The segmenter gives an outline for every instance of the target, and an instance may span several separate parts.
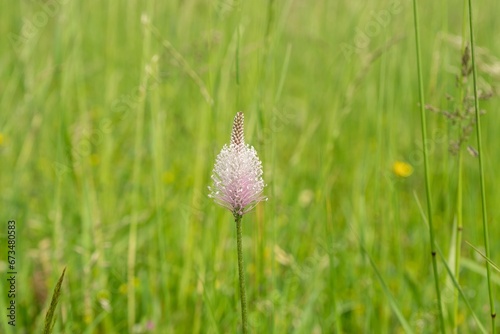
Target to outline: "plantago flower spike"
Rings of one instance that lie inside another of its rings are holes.
[[[241,216],[251,210],[258,202],[268,200],[262,193],[265,186],[262,176],[263,172],[261,163],[254,148],[244,142],[244,116],[242,112],[238,112],[234,119],[231,137],[230,146],[224,145],[216,160],[212,175],[213,187],[209,187],[210,193],[210,197],[218,204],[230,210],[235,217]]]

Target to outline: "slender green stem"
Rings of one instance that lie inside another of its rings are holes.
[[[244,268],[242,246],[242,229],[241,222],[242,216],[236,214],[235,218],[237,233],[237,241],[238,263],[239,274],[240,296],[241,307],[242,321],[242,332],[245,334],[248,332],[247,315],[247,309],[246,296],[245,283]]]
[[[489,233],[488,232],[487,213],[486,200],[484,171],[483,166],[483,152],[482,148],[480,115],[477,85],[477,73],[475,57],[475,47],[473,25],[472,1],[468,0],[469,12],[469,28],[471,43],[471,59],[472,63],[473,85],[475,106],[475,116],[477,131],[476,130],[479,159],[479,166],[482,210],[482,219],[484,236],[485,254],[488,259],[490,258]],[[486,267],[489,298],[491,316],[492,330],[493,334],[496,332],[495,325],[495,319],[496,315],[491,280],[491,271],[489,262],[486,260]]]
[[[457,193],[456,223],[455,252],[455,262],[454,273],[457,284],[460,282],[460,272],[461,250],[463,227],[463,162],[462,145],[460,140],[462,125],[460,119],[458,123],[457,135],[459,139],[458,158]],[[458,289],[455,289],[453,308],[453,332],[458,333],[459,292]],[[466,34],[467,0],[463,0],[463,5],[462,45],[461,48],[462,52],[467,52],[466,48]],[[464,83],[464,74],[461,73],[459,89],[459,97],[461,113],[463,115],[465,114],[464,97],[466,88]],[[466,64],[462,64],[462,66],[466,66]]]
[[[136,301],[135,274],[137,255],[137,238],[139,215],[139,207],[140,189],[139,185],[142,166],[140,159],[135,159],[132,169],[132,182],[134,189],[131,195],[133,200],[132,213],[132,219],[130,224],[128,245],[127,266],[127,308],[128,330],[132,333],[136,318]],[[146,105],[145,95],[142,95],[138,104],[137,117],[135,125],[135,131],[134,152],[137,156],[141,156],[144,144],[143,143],[144,124]],[[144,34],[142,63],[146,64],[150,53],[151,37],[150,30],[147,29],[148,25],[144,21]],[[145,72],[141,72],[141,90],[145,89],[148,84],[148,74]]]
[[[422,78],[421,61],[419,35],[418,22],[418,13],[416,0],[413,0],[414,27],[415,33],[418,79],[419,89],[419,98],[421,121],[421,132],[423,149],[424,167],[426,191],[427,207],[427,211],[429,226],[430,242],[433,272],[437,299],[437,304],[439,315],[441,333],[445,333],[445,326],[441,300],[441,296],[437,266],[434,231],[432,211],[431,190],[430,183],[427,144],[427,139],[426,118],[424,106],[423,80]]]
[[[461,250],[463,227],[462,202],[463,204],[463,187],[462,176],[463,172],[462,155],[462,151],[460,147],[458,153],[458,154],[457,197],[456,219],[457,219],[456,227],[455,248],[455,261],[454,274],[457,285],[460,281],[460,264]],[[453,312],[453,332],[457,334],[458,326],[458,315],[459,293],[457,288],[454,295]]]

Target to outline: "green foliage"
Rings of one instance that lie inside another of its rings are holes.
[[[200,1],[102,1],[36,0],[9,2],[0,11],[0,116],[0,197],[3,223],[12,218],[18,222],[18,262],[17,333],[36,333],[42,329],[51,294],[63,267],[68,267],[55,313],[54,333],[234,333],[240,324],[235,228],[232,213],[213,204],[207,189],[216,154],[229,139],[228,131],[236,111],[245,111],[245,140],[257,149],[263,164],[268,200],[242,219],[249,333],[402,333],[407,326],[417,333],[436,332],[439,327],[427,225],[420,214],[419,201],[425,203],[412,7],[409,1]],[[462,8],[445,2],[427,2],[420,9],[422,66],[426,103],[446,111],[446,93],[457,97],[455,78],[460,72],[461,56]],[[463,151],[463,215],[461,291],[458,310],[459,332],[478,332],[476,320],[469,311],[469,306],[487,330],[490,320],[483,258],[466,241],[484,253],[477,157]],[[454,253],[453,229],[456,204],[457,157],[447,151],[456,131],[443,116],[427,111],[428,148],[436,244],[448,261]],[[491,241],[489,259],[499,264],[500,211],[497,187],[499,99],[494,95],[479,106],[488,112],[482,116],[482,152]],[[488,0],[475,4],[475,38],[479,88],[498,92],[500,41],[499,1]],[[450,329],[455,287],[441,261],[437,260],[446,326]],[[392,173],[396,161],[408,162],[414,173],[403,177]],[[0,277],[5,277],[6,249],[0,249]],[[15,332],[2,319],[0,333]],[[4,246],[6,228],[0,228],[0,246]],[[0,290],[0,309],[5,309],[5,292]],[[476,147],[473,134],[469,144]]]

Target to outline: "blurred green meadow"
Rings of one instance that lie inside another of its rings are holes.
[[[216,155],[229,138],[235,112],[244,111],[246,141],[255,147],[263,163],[266,201],[243,217],[243,237],[250,333],[435,333],[439,327],[427,224],[412,6],[409,0],[369,1],[167,1],[25,0],[0,5],[0,201],[0,288],[0,333],[40,333],[55,285],[65,267],[66,271],[52,333],[239,333],[241,328],[234,219],[229,211],[218,206],[207,196]],[[449,149],[461,132],[456,120],[445,115],[461,104],[459,87],[463,50],[464,2],[419,2],[425,102],[431,106],[427,112],[430,172],[436,243],[451,269],[455,261],[458,158]],[[456,321],[452,315],[456,290],[441,257],[437,259],[446,328],[451,331],[455,322],[460,333],[480,332],[474,314],[489,333],[491,328],[484,258],[465,242],[484,252],[476,134],[472,124],[470,136],[461,146],[463,166],[463,226],[459,282],[471,309],[460,296]],[[500,264],[500,194],[498,190],[500,79],[500,1],[474,1],[479,88],[487,99],[481,101],[487,205],[492,262]],[[7,221],[16,220],[16,327],[8,325],[8,293]],[[495,302],[500,309],[500,273],[492,269]]]

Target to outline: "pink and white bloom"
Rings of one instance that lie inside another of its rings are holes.
[[[214,184],[213,187],[209,187],[210,192],[209,197],[213,198],[216,203],[230,210],[235,217],[241,216],[254,208],[258,202],[268,200],[262,193],[265,186],[262,176],[262,164],[258,157],[254,148],[244,142],[244,117],[242,112],[238,112],[234,119],[231,137],[230,145],[224,145],[217,157],[211,178]]]

